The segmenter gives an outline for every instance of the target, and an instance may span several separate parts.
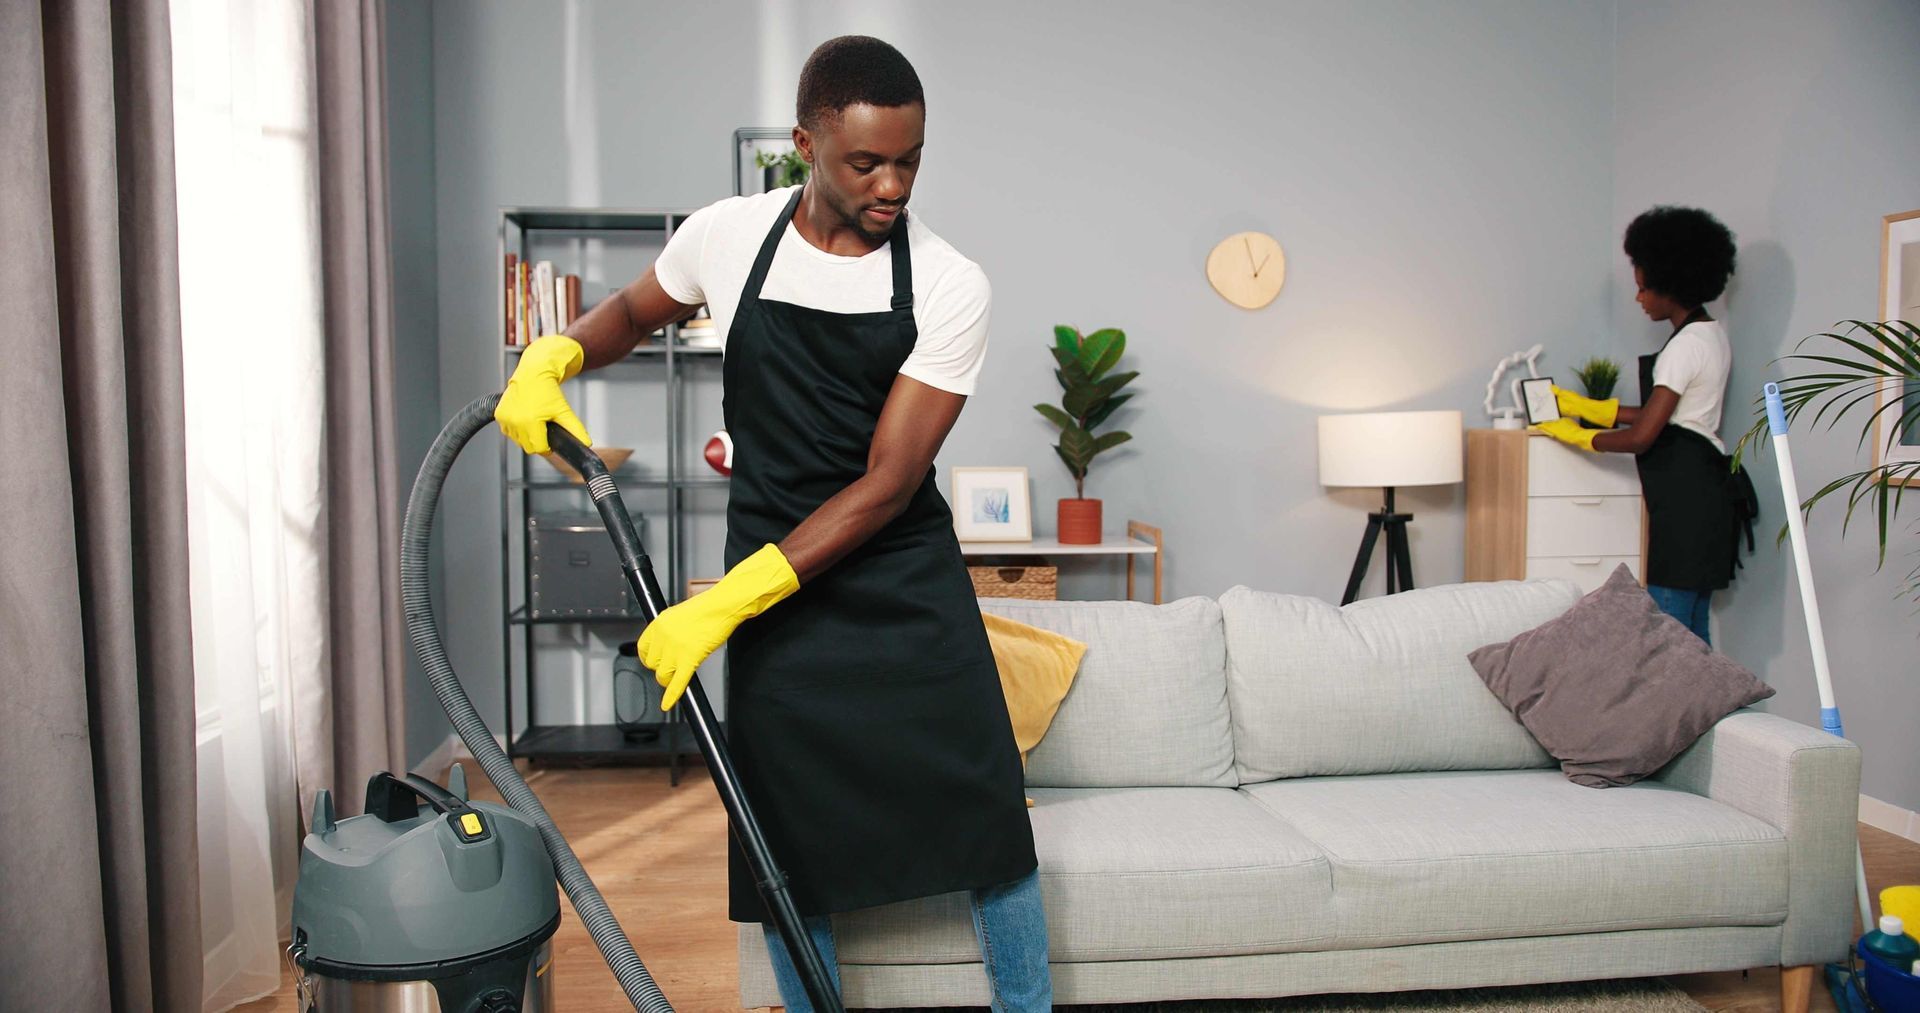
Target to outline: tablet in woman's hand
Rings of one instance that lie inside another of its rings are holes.
[[[1522,379],[1520,383],[1529,425],[1536,425],[1561,418],[1551,376]]]

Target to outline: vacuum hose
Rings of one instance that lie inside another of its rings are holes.
[[[401,593],[409,636],[436,694],[462,740],[507,802],[537,825],[563,887],[635,1009],[649,1013],[671,1013],[672,1008],[651,977],[573,851],[473,707],[446,656],[429,598],[427,563],[432,520],[444,480],[458,454],[474,435],[491,426],[500,395],[491,393],[471,401],[443,429],[426,455],[412,490],[405,519],[401,557]],[[696,674],[680,700],[728,816],[729,824],[814,1009],[823,1013],[844,1013],[828,968],[800,917],[788,884],[749,805],[710,704]],[[658,616],[665,601],[639,538],[604,462],[558,425],[548,423],[548,436],[555,451],[581,474],[620,559],[621,569],[648,623]]]
[[[498,393],[475,399],[447,424],[426,455],[411,492],[404,525],[401,558],[401,595],[410,639],[435,692],[461,739],[510,806],[534,821],[556,868],[558,880],[597,944],[630,1002],[645,1013],[672,1013],[672,1007],[643,964],[600,893],[551,818],[492,735],[464,691],[445,653],[428,592],[428,552],[432,521],[444,480],[459,452],[473,436],[492,425]]]

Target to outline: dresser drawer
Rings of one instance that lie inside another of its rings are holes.
[[[1593,453],[1572,448],[1546,437],[1536,437],[1528,439],[1528,496],[1640,496],[1641,489],[1633,455],[1619,453]]]
[[[1636,578],[1640,577],[1640,556],[1635,555],[1601,556],[1531,557],[1527,559],[1525,575],[1527,579],[1566,579],[1578,586],[1583,594],[1598,589],[1619,565],[1625,563]]]
[[[1642,507],[1639,496],[1596,496],[1531,496],[1527,502],[1526,557],[1541,557],[1638,555],[1640,551]]]

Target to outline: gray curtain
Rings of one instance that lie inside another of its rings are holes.
[[[356,812],[361,788],[375,771],[405,769],[403,630],[398,585],[400,510],[405,492],[397,478],[383,61],[384,9],[374,0],[315,4],[316,88],[319,135],[319,186],[326,379],[327,495],[330,585],[334,784],[336,797]]]
[[[0,691],[0,1010],[195,1010],[200,1005],[202,968],[196,837],[195,716],[187,574],[185,471],[168,14],[166,0],[8,0],[0,10],[0,389]]]

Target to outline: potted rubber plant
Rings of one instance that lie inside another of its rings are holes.
[[[1920,442],[1920,324],[1901,320],[1878,322],[1851,320],[1843,322],[1844,330],[1816,334],[1803,339],[1799,347],[1820,338],[1825,344],[1816,351],[1797,352],[1777,361],[1812,363],[1810,371],[1779,380],[1783,408],[1790,423],[1813,408],[1813,426],[1836,427],[1844,418],[1859,428],[1858,447],[1898,445],[1910,446]],[[1843,535],[1858,509],[1874,517],[1878,538],[1878,564],[1883,567],[1904,491],[1920,491],[1920,460],[1886,459],[1876,452],[1874,466],[1829,480],[1800,505],[1807,517],[1820,500],[1844,493],[1846,505],[1842,519]],[[1768,446],[1769,425],[1762,406],[1752,427],[1740,440],[1733,454],[1736,465],[1751,445]],[[1920,603],[1920,566],[1908,573],[1901,593]],[[1784,524],[1778,538],[1787,537]]]
[[[1102,502],[1085,497],[1085,484],[1090,465],[1097,456],[1132,439],[1128,432],[1116,430],[1096,435],[1095,430],[1134,395],[1119,392],[1138,375],[1136,371],[1112,372],[1125,352],[1126,335],[1120,329],[1103,329],[1084,336],[1074,327],[1055,326],[1055,343],[1049,350],[1056,364],[1055,375],[1063,390],[1061,405],[1042,403],[1033,407],[1059,431],[1059,442],[1053,447],[1075,481],[1075,497],[1058,500],[1058,540],[1070,544],[1096,544],[1102,540]]]

